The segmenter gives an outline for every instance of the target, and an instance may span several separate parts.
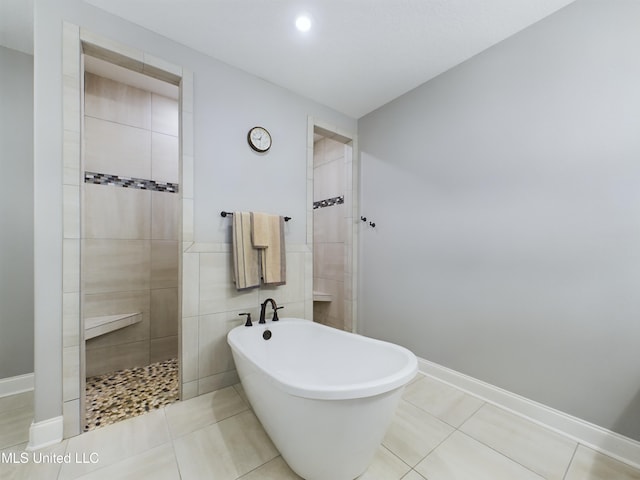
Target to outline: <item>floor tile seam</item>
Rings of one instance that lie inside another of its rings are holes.
[[[416,470],[413,468],[403,476],[400,480],[402,480],[406,478],[409,474],[413,472],[417,475],[422,478],[426,478]]]
[[[95,469],[72,478],[70,477],[65,478],[65,480],[81,480],[89,475],[89,479],[98,472],[115,466],[122,462],[126,461],[136,456],[141,455],[150,451],[151,450],[162,447],[170,443],[172,444],[174,443],[170,441],[160,444],[156,445],[143,451],[138,452],[134,454],[120,459],[112,463],[105,465],[99,467]],[[179,468],[176,455],[174,450],[174,459],[179,473]],[[173,450],[173,445],[172,446],[172,452]]]
[[[13,449],[21,445],[25,445],[28,444],[28,436],[25,440],[27,441],[21,441],[15,444],[8,445],[4,446],[0,444],[0,452],[2,452],[9,449]]]
[[[249,408],[246,405],[243,401],[243,405],[245,405],[244,409],[236,412],[223,418],[215,419],[215,421],[204,423],[199,427],[193,430],[188,431],[176,436],[172,431],[170,426],[168,425],[169,434],[171,441],[175,441],[193,433],[205,429],[236,416],[248,411],[253,411]]]
[[[612,455],[605,450],[600,449],[588,444],[577,441],[576,450],[581,446],[586,449],[594,452],[599,455],[601,455],[614,462],[620,463],[636,472],[640,472],[640,468],[639,468],[632,464],[628,463],[631,460],[626,460],[620,457],[616,457]]]
[[[400,457],[392,450],[383,443],[381,443],[380,446],[386,450],[392,455],[399,460],[410,469],[413,469],[413,467],[408,463]]]
[[[178,456],[175,447],[175,443],[173,438],[171,435],[170,427],[169,429],[169,433],[170,437],[171,448],[173,455],[176,467],[176,468],[178,472],[179,479],[182,479],[182,473],[180,467],[180,463],[178,460]],[[168,420],[167,423],[168,425]]]
[[[401,399],[405,401],[415,407],[428,414],[434,418],[447,425],[457,430],[479,411],[486,402],[482,400],[482,404],[476,409],[461,423],[457,426],[454,424],[450,423],[443,419],[438,416],[432,412],[406,398]]]
[[[472,435],[471,434],[461,430],[459,430],[460,433],[477,442],[499,454],[501,456],[508,459],[512,462],[517,464],[538,476],[543,480],[548,478],[542,473],[534,470],[530,467],[515,459],[511,457],[507,454],[477,438]],[[557,479],[560,480],[560,478]]]
[[[278,457],[282,457],[282,456],[279,451],[278,454],[274,457],[272,459],[268,460],[252,469],[249,471],[237,477],[236,476],[236,480],[240,480],[255,471],[259,469],[268,463],[278,458]]]
[[[566,480],[566,478],[570,469],[578,449],[581,444],[577,443],[575,447],[572,455],[565,470],[562,480]]]
[[[454,428],[449,434],[448,434],[435,446],[414,465],[412,466],[410,465],[411,469],[413,470],[423,461],[433,453],[445,442],[458,430]],[[420,474],[416,469],[416,473]]]
[[[163,407],[162,412],[162,416],[167,435],[167,439],[161,443],[151,444],[144,449],[135,451],[135,453],[125,455],[114,462],[104,465],[103,465],[87,473],[92,473],[114,465],[151,450],[165,445],[169,443],[173,443],[171,436],[170,430]],[[70,439],[66,439],[67,443],[65,449],[65,453],[79,453],[70,451]],[[88,432],[84,432],[70,438],[76,438],[89,433],[99,431],[99,429]],[[143,417],[142,415],[130,419],[126,419],[125,421]],[[119,425],[117,423],[111,425]],[[75,478],[79,478],[83,475],[79,477],[72,477]],[[59,474],[60,474],[62,470],[61,468]],[[81,442],[81,439],[77,440]]]

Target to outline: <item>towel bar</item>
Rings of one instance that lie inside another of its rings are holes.
[[[221,211],[220,215],[222,216],[220,217],[225,217],[228,215],[233,215],[233,212],[231,212]],[[285,216],[283,220],[287,222],[292,219],[292,217]]]

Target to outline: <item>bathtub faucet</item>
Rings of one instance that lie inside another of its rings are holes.
[[[284,307],[277,307],[276,302],[271,298],[267,298],[261,305],[261,309],[260,313],[259,324],[263,324],[267,322],[265,322],[265,316],[267,304],[270,302],[273,310],[273,314],[272,321],[278,321],[279,319],[276,311]]]

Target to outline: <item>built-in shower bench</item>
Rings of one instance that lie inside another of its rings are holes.
[[[138,323],[142,321],[142,312],[137,312],[135,313],[131,313],[91,317],[85,318],[85,340],[87,340]]]

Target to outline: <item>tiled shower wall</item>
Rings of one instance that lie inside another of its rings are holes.
[[[86,341],[86,377],[178,357],[178,292],[179,218],[180,198],[178,193],[179,167],[178,101],[86,72],[85,77],[84,133],[85,145],[82,221],[82,285],[84,318],[127,313],[142,313],[142,322]],[[128,178],[150,180],[154,182],[131,182]],[[107,179],[98,177],[95,173],[110,175]]]
[[[346,219],[350,211],[347,197],[345,202],[345,193],[350,192],[346,185],[347,181],[346,169],[351,167],[346,154],[348,148],[345,144],[330,138],[322,138],[314,143],[314,206],[313,223],[314,227],[313,248],[313,291],[331,295],[331,301],[314,301],[314,321],[349,331],[352,329],[351,309],[345,308],[345,287],[350,290],[351,284],[345,279],[347,260],[347,226]]]

